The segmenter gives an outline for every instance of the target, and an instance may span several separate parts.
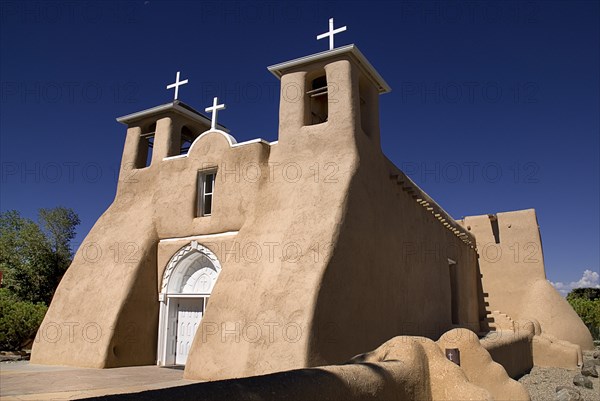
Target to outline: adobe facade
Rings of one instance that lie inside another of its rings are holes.
[[[590,334],[570,306],[546,281],[538,224],[533,210],[469,217],[457,222],[385,156],[380,145],[379,96],[391,90],[354,44],[269,67],[281,81],[278,142],[269,142],[259,139],[238,144],[223,126],[211,127],[210,119],[181,102],[177,101],[119,118],[127,129],[116,198],[90,231],[58,288],[34,344],[31,363],[101,368],[149,364],[184,365],[186,378],[210,380],[252,376],[293,369],[343,363],[398,336],[419,336],[437,340],[453,329],[467,330],[480,338],[488,353],[514,377],[536,361],[541,365],[572,366],[580,362],[581,350],[593,347]],[[507,256],[516,242],[530,263],[508,257],[491,258],[499,248]],[[531,360],[515,361],[513,344],[522,344],[532,350]],[[504,340],[490,341],[490,325],[494,333],[504,333]],[[47,334],[62,329],[63,335]]]

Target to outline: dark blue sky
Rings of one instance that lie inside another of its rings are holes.
[[[386,154],[455,217],[535,207],[542,231],[548,278],[554,281],[577,281],[585,270],[599,270],[599,81],[600,15],[598,1],[451,2],[334,1],[330,2],[177,2],[173,1],[89,2],[1,2],[1,196],[1,210],[15,209],[34,219],[37,208],[64,205],[80,213],[79,242],[114,198],[125,129],[114,118],[170,101],[173,93],[165,89],[179,69],[191,83],[181,88],[180,99],[200,110],[210,105],[215,94],[228,105],[218,118],[239,141],[260,137],[271,141],[277,138],[278,82],[267,70],[267,66],[327,49],[326,41],[316,41],[316,35],[326,31],[328,18],[334,16],[337,26],[348,25],[348,31],[336,36],[336,46],[355,43],[392,87],[392,92],[381,97],[382,145]]]

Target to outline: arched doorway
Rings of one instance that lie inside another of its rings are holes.
[[[185,365],[194,337],[207,306],[208,300],[221,270],[220,262],[211,251],[196,242],[192,242],[179,250],[170,260],[164,272],[161,290],[159,294],[160,308],[157,361],[158,365]]]

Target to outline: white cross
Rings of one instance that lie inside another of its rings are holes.
[[[182,81],[178,80],[180,79],[180,71],[178,71],[176,75],[176,82],[167,86],[166,88],[169,89],[175,88],[174,96],[174,100],[177,100],[178,98],[178,94],[179,86],[183,85],[188,83],[188,79],[186,79]]]
[[[329,50],[333,50],[334,48],[334,35],[341,32],[346,31],[347,27],[348,26],[339,27],[341,28],[334,29],[334,19],[330,17],[329,22],[329,31],[325,33],[321,34],[317,36],[317,40],[323,39],[324,38],[329,37]]]
[[[213,102],[213,106],[211,107],[207,107],[204,112],[211,113],[212,113],[211,124],[211,130],[215,130],[217,122],[216,123],[217,118],[217,114],[218,110],[221,110],[226,108],[224,104],[217,104],[218,102],[218,98],[214,96]]]

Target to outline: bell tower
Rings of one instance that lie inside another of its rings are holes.
[[[123,153],[119,183],[136,182],[130,179],[134,176],[151,174],[159,168],[164,160],[184,155],[188,152],[195,139],[208,130],[218,130],[227,135],[228,130],[220,124],[216,124],[216,113],[226,106],[218,105],[215,97],[213,107],[209,107],[204,111],[213,113],[210,119],[178,99],[179,93],[179,87],[188,83],[188,79],[180,80],[180,72],[177,71],[175,83],[167,85],[166,89],[174,89],[174,98],[172,102],[117,118],[118,122],[127,125],[127,131]]]
[[[330,50],[267,67],[281,82],[279,121],[279,142],[283,143],[304,134],[322,132],[330,135],[345,132],[367,136],[376,146],[380,147],[379,110],[379,95],[390,92],[390,87],[354,44],[336,48],[333,44],[333,34],[344,31],[346,27],[333,29],[333,20],[330,19],[330,31],[317,37],[318,39],[330,37]]]

